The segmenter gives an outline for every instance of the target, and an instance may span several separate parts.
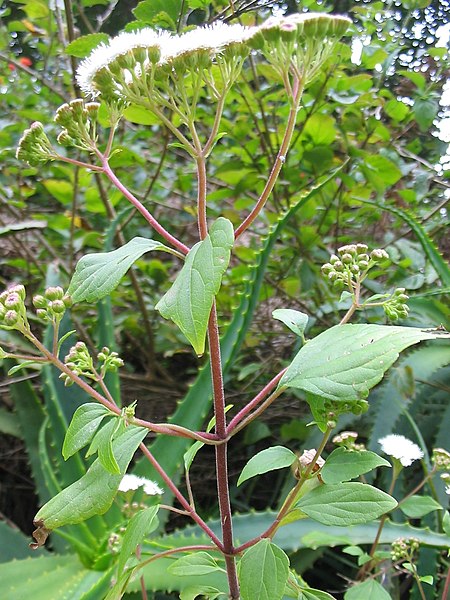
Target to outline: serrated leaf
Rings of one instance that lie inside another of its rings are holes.
[[[123,246],[111,252],[90,254],[84,256],[78,262],[67,292],[75,303],[83,301],[92,302],[99,300],[109,294],[116,288],[122,278],[135,261],[147,252],[154,250],[173,252],[172,250],[159,242],[151,239],[136,237]]]
[[[304,334],[309,318],[306,314],[296,310],[290,309],[277,309],[272,312],[273,318],[279,320],[285,324],[291,331],[297,335],[303,338]]]
[[[157,514],[159,509],[159,505],[155,505],[138,512],[130,519],[122,539],[122,543],[117,564],[118,569],[118,573],[122,573],[126,563],[131,554],[135,552],[137,546],[143,541],[145,537],[151,533],[157,528],[158,524]]]
[[[85,58],[95,48],[101,43],[105,43],[109,41],[109,36],[104,33],[94,33],[82,36],[76,39],[67,45],[65,49],[66,54],[80,58]]]
[[[364,597],[364,600],[392,600],[390,594],[383,588],[379,582],[373,579],[371,579],[352,587],[345,593],[344,598],[346,600],[360,600]]]
[[[194,586],[190,586],[181,591],[180,592],[180,600],[193,600],[197,599],[200,595],[204,596],[209,600],[214,600],[220,596],[225,597],[223,593],[216,588],[209,586],[196,585]]]
[[[297,459],[297,456],[290,450],[282,446],[276,446],[264,450],[258,453],[250,459],[244,467],[238,480],[237,487],[245,481],[257,475],[265,473],[274,470],[291,466]]]
[[[442,506],[430,496],[413,495],[401,503],[400,508],[405,515],[411,518],[420,518],[436,510],[441,510]]]
[[[350,482],[330,485],[323,485],[314,489],[301,499],[296,506],[313,519],[326,525],[334,525],[343,527],[368,522],[394,509],[397,505],[397,501],[385,492],[366,484]]]
[[[40,528],[51,530],[69,524],[77,524],[95,515],[105,513],[111,505],[123,476],[137,448],[148,432],[145,428],[130,426],[113,442],[114,453],[120,469],[120,474],[111,474],[105,470],[97,458],[84,476],[63,490],[43,506],[36,515],[34,522]]]
[[[436,332],[417,328],[395,327],[368,324],[364,325],[345,324],[332,327],[304,345],[298,353],[280,381],[279,387],[291,387],[309,392],[313,395],[332,400],[346,402],[366,398],[370,389],[378,383],[389,368],[398,358],[400,351],[423,340],[445,337]]]
[[[218,565],[213,556],[204,551],[200,551],[181,557],[169,566],[168,571],[174,575],[178,576],[197,575],[205,575],[217,571],[223,571],[224,569]]]
[[[88,403],[81,406],[75,411],[65,437],[62,450],[62,454],[65,460],[66,460],[90,442],[104,418],[111,413],[103,406],[98,403]]]
[[[341,447],[334,450],[326,460],[325,464],[321,470],[321,477],[326,484],[333,484],[348,481],[370,471],[379,466],[384,466],[391,467],[391,464],[386,460],[373,452],[364,450],[349,450]]]
[[[289,559],[285,553],[268,539],[263,539],[246,551],[241,560],[239,574],[242,600],[281,600],[289,574]]]
[[[230,252],[234,242],[234,230],[230,221],[221,217],[214,223],[205,239],[195,244],[188,254],[184,265],[172,286],[155,307],[163,317],[170,319],[178,326],[192,345],[197,355],[201,356],[204,352],[208,321],[213,301],[220,288],[222,277],[228,266],[230,256]]]

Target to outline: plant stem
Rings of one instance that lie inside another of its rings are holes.
[[[448,594],[450,590],[450,567],[447,571],[447,574],[443,591],[442,595],[441,600],[448,600]]]
[[[244,408],[235,415],[228,425],[227,430],[227,434],[228,436],[235,433],[235,429],[238,425],[245,417],[249,415],[250,411],[258,405],[273,389],[277,384],[287,369],[286,367],[274,377]]]
[[[277,180],[278,176],[285,161],[294,130],[297,114],[303,91],[303,84],[297,81],[296,90],[292,99],[292,104],[290,110],[286,127],[282,142],[272,169],[263,191],[255,206],[249,214],[235,231],[235,239],[237,239],[244,231],[250,227],[261,211],[270,195]]]
[[[316,451],[314,458],[302,474],[295,487],[291,490],[271,526],[259,536],[243,544],[234,550],[239,553],[255,544],[262,539],[267,538],[272,538],[275,534],[283,519],[288,513],[295,502],[302,487],[309,477],[329,438],[334,427],[328,426],[323,436],[321,443]]]
[[[140,443],[140,449],[164,481],[167,486],[171,491],[189,515],[211,539],[222,552],[226,552],[224,546],[220,540],[193,508],[181,493],[177,487],[172,481],[170,477],[164,470],[150,451],[145,445],[144,443]]]
[[[240,596],[235,560],[234,556],[232,519],[228,479],[227,448],[227,441],[221,445],[216,446],[216,474],[219,506],[222,530],[224,552],[231,600],[239,600]],[[225,408],[225,401],[222,372],[219,336],[215,301],[212,307],[208,325],[208,334],[210,353],[211,372],[213,388],[214,411],[216,420],[215,431],[219,439],[227,440],[227,430]]]
[[[167,241],[174,247],[178,249],[184,255],[189,252],[189,248],[176,238],[169,233],[151,214],[142,204],[120,181],[110,167],[108,161],[105,157],[102,157],[103,171],[108,178],[123,195],[132,203],[151,226]]]
[[[197,173],[197,179],[198,185],[197,200],[198,222],[199,236],[202,241],[205,238],[208,232],[206,209],[206,162],[204,157],[200,154],[196,157]]]

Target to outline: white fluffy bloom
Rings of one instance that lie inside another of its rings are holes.
[[[245,43],[254,35],[256,28],[245,27],[238,24],[230,25],[221,22],[217,22],[210,26],[198,27],[180,36],[174,36],[164,49],[167,52],[162,56],[162,60],[167,60],[184,54],[201,50],[211,51],[213,53],[219,53],[229,46],[234,44]]]
[[[138,48],[149,48],[157,46],[160,48],[162,54],[164,54],[164,46],[169,42],[172,37],[168,32],[162,31],[156,31],[150,28],[145,28],[135,32],[123,32],[113,38],[107,43],[102,43],[94,49],[91,53],[79,66],[77,70],[77,80],[78,84],[84,93],[93,97],[97,96],[98,92],[93,84],[93,80],[98,72],[112,63],[118,57],[125,54],[129,51]]]
[[[423,458],[424,454],[422,450],[414,443],[402,435],[392,434],[378,440],[381,446],[383,452],[399,460],[404,467],[410,466],[414,461]]]
[[[125,474],[119,486],[118,490],[122,492],[126,492],[132,490],[136,490],[141,487],[142,487],[145,494],[150,496],[153,495],[159,495],[164,493],[162,489],[158,486],[156,482],[149,480],[145,478],[130,474]]]

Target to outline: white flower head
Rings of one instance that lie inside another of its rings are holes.
[[[401,435],[391,434],[378,440],[381,446],[383,452],[399,460],[404,467],[410,466],[414,461],[423,458],[424,454],[422,450],[414,443],[412,441]]]
[[[184,54],[202,50],[210,51],[213,54],[219,53],[229,46],[237,44],[245,44],[248,39],[253,35],[253,28],[245,27],[238,24],[230,25],[221,22],[217,22],[210,26],[199,27],[173,39],[171,44],[166,46],[167,54],[163,58],[169,59]]]
[[[156,482],[145,478],[130,474],[125,474],[120,483],[118,490],[122,492],[128,492],[126,491],[136,490],[141,487],[142,487],[145,494],[150,496],[155,495],[160,495],[165,492],[158,486]]]
[[[80,65],[77,70],[77,82],[83,92],[87,95],[93,98],[97,97],[100,93],[95,83],[95,79],[98,73],[104,69],[108,69],[113,62],[119,57],[127,55],[131,51],[139,49],[145,52],[154,52],[155,49],[162,54],[166,53],[163,49],[172,37],[168,32],[162,31],[157,31],[150,28],[145,28],[135,32],[123,32],[113,38],[107,43],[102,43],[94,49],[91,53]],[[147,53],[147,57],[143,60],[144,68],[151,64],[151,59]],[[137,63],[138,70],[142,67]]]

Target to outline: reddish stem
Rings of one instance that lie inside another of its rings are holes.
[[[151,214],[142,204],[121,182],[114,173],[109,165],[108,160],[104,157],[102,157],[103,172],[119,191],[130,201],[157,233],[159,233],[162,237],[183,254],[187,254],[190,249],[179,240],[170,234]]]
[[[235,427],[272,391],[285,373],[287,369],[286,367],[274,377],[252,400],[242,409],[237,413],[229,423],[226,431],[228,436],[232,434]]]

